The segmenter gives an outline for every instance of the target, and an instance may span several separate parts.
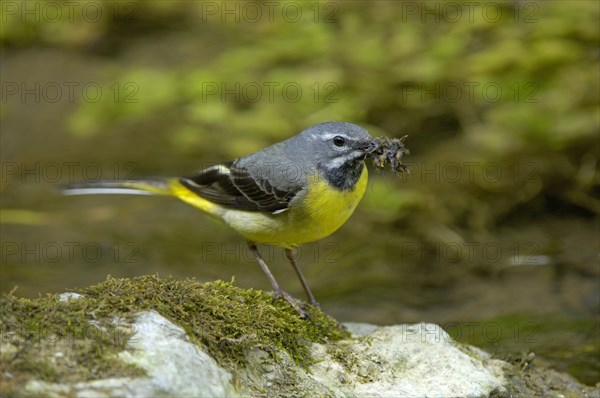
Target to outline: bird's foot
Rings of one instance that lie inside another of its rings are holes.
[[[281,289],[274,291],[274,297],[284,299],[294,308],[301,318],[306,319],[311,319],[310,314],[304,310],[300,304],[295,298],[285,291]]]

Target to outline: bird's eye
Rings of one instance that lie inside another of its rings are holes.
[[[345,138],[341,136],[336,136],[333,138],[333,142],[335,146],[340,147],[344,146],[346,142]]]

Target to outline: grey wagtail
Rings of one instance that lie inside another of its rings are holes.
[[[311,127],[288,139],[236,160],[210,167],[193,176],[181,178],[156,178],[117,182],[99,182],[70,185],[64,188],[64,193],[69,195],[90,194],[153,194],[174,196],[228,225],[243,236],[248,242],[249,248],[269,280],[276,296],[285,298],[302,316],[307,316],[295,299],[281,288],[261,256],[256,243],[278,246],[283,248],[301,283],[311,304],[318,305],[296,261],[294,249],[301,244],[319,240],[331,234],[343,225],[353,213],[365,191],[368,175],[364,160],[381,148],[381,142],[374,138],[363,128],[347,122],[325,122]],[[394,153],[387,153],[391,163]],[[379,155],[386,153],[379,150]]]

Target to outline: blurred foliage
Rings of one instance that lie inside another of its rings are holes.
[[[301,18],[290,24],[291,12],[284,18],[279,2],[268,19],[269,5],[258,3],[263,17],[254,22],[242,3],[229,3],[239,16],[222,14],[226,3],[196,2],[105,2],[99,23],[90,23],[79,12],[68,13],[64,4],[60,20],[19,22],[20,13],[5,13],[1,38],[3,46],[14,49],[36,43],[114,56],[129,38],[149,37],[173,30],[200,37],[203,44],[186,59],[169,59],[159,67],[135,61],[117,64],[106,72],[106,80],[120,82],[114,96],[102,96],[100,103],[84,102],[68,121],[73,134],[91,136],[125,125],[132,126],[164,114],[171,117],[164,133],[171,157],[212,155],[227,159],[240,156],[323,120],[349,120],[369,127],[373,133],[410,134],[408,144],[414,155],[413,176],[402,183],[402,194],[393,194],[377,185],[366,202],[373,211],[387,210],[391,221],[406,216],[412,208],[426,211],[436,222],[424,224],[420,218],[413,221],[428,239],[440,234],[434,225],[484,232],[511,215],[523,203],[542,203],[542,211],[558,202],[592,214],[600,213],[598,172],[599,80],[598,28],[599,8],[597,2],[496,2],[494,12],[463,8],[459,15],[444,2],[377,2],[366,7],[360,2],[314,3],[292,3],[301,9]],[[303,90],[296,102],[294,87]],[[295,86],[286,92],[281,89],[290,82]]]

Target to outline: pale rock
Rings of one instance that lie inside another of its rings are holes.
[[[58,300],[61,302],[68,302],[72,300],[76,300],[84,297],[83,295],[73,292],[65,292],[58,295]]]
[[[45,396],[86,398],[91,397],[147,397],[159,395],[165,397],[238,397],[238,393],[231,384],[231,374],[218,366],[214,359],[190,342],[184,330],[154,311],[146,311],[138,314],[132,327],[135,333],[127,342],[127,350],[120,353],[119,358],[127,363],[136,365],[146,371],[148,377],[132,378],[115,378],[68,384],[49,383],[35,380],[29,381],[26,386],[26,392],[32,395],[41,394]]]
[[[67,384],[52,383],[30,380],[26,385],[26,395],[58,397],[209,397],[374,397],[472,397],[510,396],[508,388],[530,396],[534,390],[520,381],[509,381],[505,375],[515,368],[504,361],[493,359],[482,350],[455,342],[442,328],[433,324],[398,325],[381,327],[365,324],[350,323],[346,325],[354,338],[327,344],[311,344],[310,348],[314,362],[308,369],[298,366],[285,351],[267,353],[258,347],[247,353],[247,365],[235,370],[235,384],[230,372],[218,366],[215,360],[199,347],[191,343],[184,330],[154,311],[137,313],[134,323],[126,326],[131,332],[125,350],[118,355],[121,360],[144,369],[148,375],[136,378],[115,378]],[[569,376],[548,370],[534,387],[551,397],[558,397],[562,393],[544,383],[546,374],[561,381],[564,389],[588,397],[596,397],[594,388],[582,386]],[[124,319],[114,318],[115,325],[123,326]]]

